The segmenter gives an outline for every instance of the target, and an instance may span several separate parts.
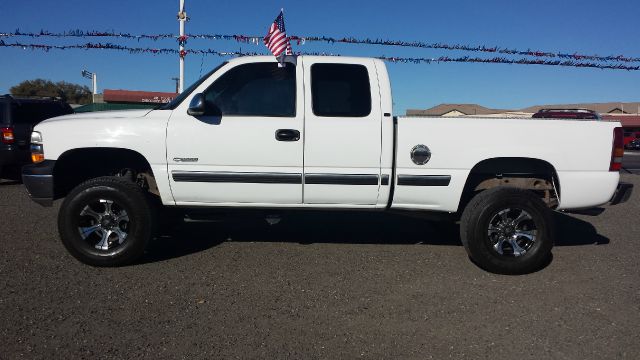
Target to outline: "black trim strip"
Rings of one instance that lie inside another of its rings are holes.
[[[172,176],[174,181],[180,182],[247,183],[270,183],[293,184],[302,184],[302,174],[296,173],[264,173],[242,172],[197,172],[173,171]],[[305,174],[304,178],[306,184],[339,185],[377,185],[380,178],[378,175],[370,174]],[[389,175],[383,175],[381,181],[382,185],[389,185]]]
[[[394,196],[395,190],[396,174],[397,174],[396,170],[396,166],[398,153],[397,149],[398,135],[398,119],[395,115],[392,119],[393,121],[393,151],[392,156],[391,177],[391,184],[386,209],[390,210],[393,203]]]
[[[172,174],[173,180],[177,182],[203,182],[226,183],[258,183],[273,184],[277,183],[282,184],[302,184],[302,174],[298,173],[275,173],[231,172],[187,172],[173,171]]]
[[[383,175],[382,174],[381,180],[381,184],[382,186],[386,186],[389,185],[389,175],[385,175],[387,174]]]
[[[338,185],[378,185],[379,175],[367,174],[305,174],[305,184],[315,184]]]
[[[398,175],[398,179],[397,181],[398,185],[411,186],[448,186],[452,177],[448,175]]]

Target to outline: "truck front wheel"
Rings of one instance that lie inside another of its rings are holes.
[[[120,177],[99,177],[87,181],[79,185],[70,192],[61,206],[58,218],[59,234],[64,245],[73,256],[82,262],[94,266],[117,266],[130,263],[141,257],[151,236],[153,228],[153,209],[144,191],[134,183]]]
[[[551,211],[533,192],[514,188],[493,188],[476,195],[469,203],[462,214],[460,231],[461,239],[469,256],[481,267],[491,272],[507,274],[520,274],[533,272],[543,267],[550,257],[552,245],[552,224]]]

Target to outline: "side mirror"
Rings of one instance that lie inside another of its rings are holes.
[[[204,95],[201,93],[197,93],[192,99],[190,103],[188,108],[187,113],[192,116],[203,116],[205,113],[206,108]]]

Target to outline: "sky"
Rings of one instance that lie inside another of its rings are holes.
[[[507,0],[367,1],[329,0],[317,1],[271,0],[253,1],[186,0],[186,9],[190,20],[186,25],[186,33],[264,35],[282,7],[288,35],[362,38],[470,45],[556,52],[640,57],[640,0],[605,1],[585,0]],[[538,104],[640,101],[640,71],[609,70],[533,65],[452,63],[412,64],[387,63],[392,83],[395,115],[405,114],[406,109],[425,109],[443,103],[474,103],[493,108],[516,109]],[[171,78],[179,75],[178,55],[131,54],[112,50],[54,50],[46,51],[0,47],[0,94],[9,93],[9,88],[23,81],[37,78],[91,85],[80,73],[84,68],[98,75],[98,91],[116,89],[174,92],[175,83]],[[135,34],[151,34],[178,33],[179,25],[176,16],[180,0],[111,1],[75,0],[58,1],[42,0],[0,1],[0,32],[62,32],[71,30],[120,32]],[[468,56],[492,57],[492,54],[402,47],[307,42],[303,45],[293,44],[293,51],[329,53],[352,56],[422,57],[427,58]],[[114,43],[133,47],[178,48],[176,39],[152,40],[61,38],[0,37],[6,43],[57,44],[80,44],[91,42]],[[264,46],[233,41],[189,39],[187,49],[213,49],[219,51],[268,52]],[[185,87],[227,58],[191,54],[186,56]]]

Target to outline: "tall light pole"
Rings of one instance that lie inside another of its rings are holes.
[[[82,70],[81,74],[84,77],[92,80],[92,90],[93,97],[92,99],[94,103],[95,101],[95,97],[97,94],[97,74],[95,73],[90,72],[86,70]]]
[[[178,93],[179,93],[179,82],[180,78],[176,77],[173,77],[170,79],[175,81],[175,92]]]
[[[186,54],[184,46],[186,42],[185,31],[185,23],[188,19],[185,10],[185,0],[180,0],[180,6],[178,15],[178,19],[180,26],[179,49],[180,66],[179,75],[179,81],[178,92],[181,93],[184,88],[184,58]]]

